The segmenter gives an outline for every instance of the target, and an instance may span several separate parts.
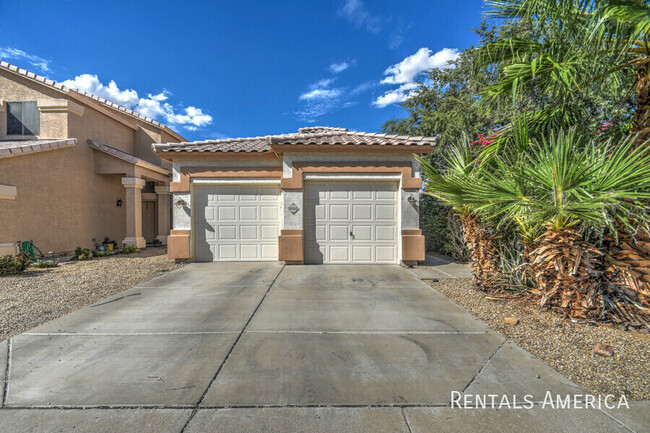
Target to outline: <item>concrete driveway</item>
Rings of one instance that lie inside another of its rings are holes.
[[[60,431],[145,432],[260,432],[264,431],[351,432],[517,431],[642,431],[648,427],[648,405],[639,404],[626,411],[541,409],[450,409],[451,391],[469,394],[530,395],[540,403],[547,391],[560,395],[583,393],[576,385],[514,345],[419,280],[416,274],[397,266],[285,266],[273,263],[200,263],[187,266],[0,343],[0,383],[5,390],[0,397],[0,431]]]

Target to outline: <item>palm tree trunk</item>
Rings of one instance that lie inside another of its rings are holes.
[[[565,229],[558,231],[548,230],[537,239],[534,249],[529,253],[532,267],[541,297],[540,305],[558,308],[571,317],[583,319],[594,319],[600,317],[603,310],[603,301],[600,295],[601,275],[600,251],[591,244],[581,240],[581,235],[573,230]]]
[[[648,66],[648,59],[637,67],[637,75],[636,79],[637,93],[636,92],[637,102],[635,113],[634,124],[631,132],[638,135],[635,141],[635,147],[639,147],[645,143],[650,139],[650,72]]]
[[[462,224],[466,242],[472,258],[472,264],[474,281],[480,290],[487,292],[492,292],[498,289],[503,280],[500,263],[500,259],[495,242],[498,238],[489,228],[480,223],[476,216],[468,214],[461,214],[460,219]]]

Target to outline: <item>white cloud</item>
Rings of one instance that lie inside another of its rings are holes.
[[[329,69],[331,73],[336,74],[340,73],[344,71],[350,67],[350,63],[346,61],[339,63],[334,63],[329,66]]]
[[[315,89],[308,92],[301,94],[299,97],[300,100],[321,99],[329,99],[334,98],[340,96],[340,90],[336,89]]]
[[[454,66],[448,63],[454,60],[458,57],[459,53],[457,49],[444,48],[434,54],[429,48],[421,48],[414,54],[407,57],[400,62],[387,68],[384,73],[387,77],[381,80],[381,84],[388,84],[399,85],[399,87],[388,91],[373,101],[373,105],[380,107],[384,107],[391,104],[404,102],[417,86],[415,82],[419,75],[433,68],[448,68]]]
[[[343,16],[347,20],[358,28],[363,26],[370,33],[376,34],[382,29],[381,20],[377,17],[372,15],[367,9],[362,0],[346,0],[342,7],[339,11],[339,15]]]
[[[29,54],[22,50],[10,47],[0,47],[0,59],[7,60],[7,59],[16,60],[23,60],[27,62],[33,68],[38,69],[42,73],[47,73],[51,71],[50,66],[50,61],[35,55]]]
[[[309,86],[309,90],[301,94],[298,98],[302,103],[302,109],[294,113],[299,120],[311,123],[315,122],[316,118],[339,109],[351,107],[357,103],[351,99],[375,86],[375,82],[369,82],[363,83],[354,87],[331,87],[335,80],[331,78],[318,81]]]
[[[97,75],[87,74],[78,75],[74,80],[67,80],[61,83],[68,87],[85,91],[123,106],[153,119],[176,126],[183,126],[186,130],[194,131],[199,127],[210,125],[213,121],[212,116],[206,114],[199,108],[192,106],[176,108],[167,101],[171,95],[166,89],[157,94],[148,94],[146,99],[139,97],[137,91],[132,89],[120,89],[112,79],[108,85],[104,85],[99,79]]]
[[[459,56],[458,50],[446,48],[434,53],[428,48],[420,48],[416,53],[407,57],[399,63],[391,66],[383,74],[389,76],[380,82],[387,84],[401,84],[414,81],[415,77],[421,73],[430,69],[437,68],[446,68],[452,66],[447,63],[454,60]]]
[[[81,74],[73,80],[66,80],[61,83],[65,86],[85,91],[128,108],[131,108],[139,102],[138,92],[131,89],[121,90],[112,79],[107,86],[100,82],[97,75],[87,74]]]
[[[388,105],[398,103],[404,102],[412,92],[412,90],[416,88],[418,84],[412,83],[407,83],[402,85],[398,88],[384,93],[384,94],[373,101],[373,105],[382,108]]]

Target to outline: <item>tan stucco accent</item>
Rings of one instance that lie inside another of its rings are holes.
[[[280,236],[278,237],[279,259],[280,261],[284,261],[292,264],[303,263],[304,259],[303,252],[303,229],[283,229]]]
[[[170,228],[171,212],[170,214],[171,204],[171,194],[169,185],[156,185],[155,190],[157,195],[158,207],[157,206],[158,214],[158,230],[157,237],[163,244],[167,244]]]
[[[176,193],[189,193],[190,189],[191,178],[282,178],[282,167],[245,167],[181,167],[180,182],[172,182],[170,185],[170,191]]]
[[[66,113],[70,113],[74,114],[78,116],[83,116],[84,112],[84,108],[80,105],[66,99],[49,99],[45,100],[38,100],[38,110],[42,113],[46,113],[53,112],[57,113],[61,112]]]
[[[0,184],[0,200],[15,200],[17,193],[17,189],[15,186],[9,185],[4,185]]]
[[[401,234],[402,238],[402,261],[407,264],[414,264],[425,259],[425,239],[420,229],[403,229]]]
[[[170,232],[168,239],[167,237],[168,253],[168,257],[172,259],[185,260],[190,258],[190,238],[191,230],[187,229],[175,229]]]
[[[412,164],[410,161],[398,162],[373,162],[369,161],[357,162],[294,162],[292,165],[292,177],[288,178],[282,178],[281,183],[282,190],[298,190],[303,189],[303,173],[396,173],[401,174],[402,180],[401,189],[420,189],[422,185],[422,178],[416,178],[412,176]]]
[[[159,156],[162,159],[168,162],[186,160],[200,160],[205,159],[213,161],[220,161],[226,159],[243,159],[247,160],[256,159],[278,159],[277,155],[271,152],[163,152],[155,151],[155,154]]]
[[[126,190],[126,198],[125,202],[126,214],[126,236],[123,243],[141,248],[146,247],[146,242],[142,234],[142,200],[141,191],[145,184],[144,179],[129,177],[123,177],[122,182]]]
[[[416,153],[425,154],[431,153],[432,149],[430,146],[422,146],[412,145],[408,146],[402,145],[352,145],[348,144],[344,145],[328,145],[322,144],[306,145],[274,144],[270,146],[276,153],[291,152],[346,152],[377,153],[402,153],[412,154]]]

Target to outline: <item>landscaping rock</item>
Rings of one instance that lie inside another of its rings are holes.
[[[514,317],[506,317],[504,320],[505,323],[512,325],[516,325],[519,323],[519,319],[518,319]]]
[[[613,347],[609,345],[602,343],[597,343],[593,350],[593,353],[598,355],[610,357],[613,356]]]

